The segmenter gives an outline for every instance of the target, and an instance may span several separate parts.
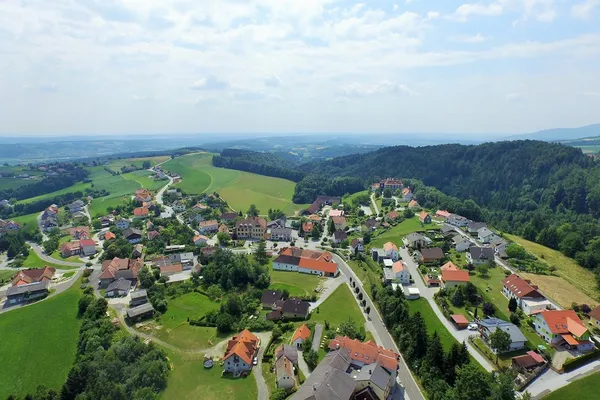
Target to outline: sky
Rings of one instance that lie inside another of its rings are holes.
[[[228,132],[310,132],[387,133],[459,132],[480,137],[494,133],[520,133],[552,128],[581,126],[600,122],[600,0],[418,0],[372,0],[368,2],[316,0],[0,0],[0,136],[28,135],[111,134],[117,135]]]

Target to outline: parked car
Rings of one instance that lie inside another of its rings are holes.
[[[468,325],[467,329],[471,331],[479,330],[478,329],[478,325],[473,323],[472,323]]]
[[[253,361],[253,365],[257,365],[258,361],[257,357],[254,357]]]

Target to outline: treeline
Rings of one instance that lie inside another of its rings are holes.
[[[34,400],[114,399],[119,400],[133,399],[140,400],[151,400],[157,398],[158,393],[166,387],[169,370],[169,364],[165,353],[152,344],[146,345],[137,336],[130,336],[116,340],[115,335],[118,330],[107,316],[107,303],[105,299],[95,299],[90,290],[79,300],[79,311],[83,321],[80,330],[76,361],[60,391],[39,387],[35,393],[27,395],[25,399]],[[11,395],[10,399],[17,399]]]
[[[88,176],[89,172],[85,169],[79,166],[71,164],[66,164],[63,168],[67,171],[57,176],[53,176],[47,177],[35,183],[17,188],[11,189],[0,190],[0,199],[13,199],[21,200],[52,192],[69,187],[78,182],[83,180]]]
[[[360,178],[347,176],[343,177],[337,177],[330,179],[323,175],[315,173],[308,175],[296,185],[293,197],[293,202],[299,204],[312,203],[318,195],[342,196],[347,193],[353,193],[364,190],[366,184],[364,180]]]
[[[380,289],[373,285],[372,290],[373,296],[379,307],[385,323],[388,329],[392,334],[413,373],[418,376],[429,399],[440,400],[515,400],[515,395],[511,375],[500,373],[496,378],[471,361],[465,344],[454,343],[447,352],[444,348],[436,331],[433,335],[428,335],[426,323],[420,313],[410,314],[408,310],[407,301],[401,291],[395,291],[388,287]]]
[[[296,182],[300,181],[304,177],[304,173],[298,170],[289,167],[293,166],[290,160],[286,160],[272,153],[262,153],[236,149],[224,149],[219,156],[214,156],[212,162],[214,166],[218,167],[234,169],[275,177],[286,179]]]

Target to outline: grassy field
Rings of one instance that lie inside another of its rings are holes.
[[[581,267],[572,259],[565,256],[560,252],[513,235],[504,235],[509,239],[521,245],[528,251],[538,257],[540,261],[556,268],[554,274],[560,277],[572,285],[568,287],[562,287],[558,285],[561,280],[555,279],[547,279],[548,277],[537,275],[531,275],[532,281],[540,286],[541,289],[549,296],[557,301],[562,307],[570,307],[571,302],[575,301],[579,303],[597,303],[600,298],[597,289],[597,285],[594,273]],[[570,300],[566,297],[572,298],[576,297],[581,300]],[[574,293],[573,286],[577,289]],[[546,287],[541,287],[543,283]]]
[[[408,301],[409,310],[412,315],[419,311],[426,322],[428,334],[432,335],[436,330],[445,350],[448,350],[456,340],[454,338],[438,318],[426,299],[420,298],[420,299]]]
[[[144,161],[150,161],[151,165],[154,166],[159,163],[169,160],[171,156],[158,156],[154,157],[149,157],[131,158],[125,159],[111,160],[107,166],[111,169],[116,171],[120,171],[123,166],[127,166],[134,165],[141,168]]]
[[[209,311],[219,309],[219,303],[211,301],[207,296],[196,292],[191,292],[177,298],[169,300],[167,312],[161,316],[157,325],[149,325],[153,328],[152,332],[156,337],[181,349],[191,349],[208,348],[212,345],[208,342],[212,340],[214,344],[221,339],[217,334],[216,328],[192,326],[187,322],[188,318],[193,319],[197,319],[205,315]]]
[[[6,270],[0,270],[0,286],[1,286],[3,282],[7,282],[15,275],[16,271]]]
[[[32,213],[34,214],[29,214],[17,217],[14,218],[14,221],[20,224],[22,229],[27,232],[31,232],[35,231],[38,226],[37,219],[39,213]]]
[[[348,261],[349,265],[353,271],[361,281],[363,286],[370,296],[372,295],[371,288],[372,284],[377,284],[375,285],[381,286],[381,268],[373,261],[367,258],[367,260],[360,262],[353,260]]]
[[[3,368],[0,377],[0,398],[6,398],[10,393],[22,397],[29,392],[34,392],[38,385],[44,385],[49,388],[59,389],[65,381],[68,373],[75,359],[79,328],[81,323],[77,316],[77,303],[80,296],[79,284],[74,284],[72,288],[55,297],[27,307],[11,311],[0,316],[0,364]]]
[[[545,400],[565,400],[569,399],[586,400],[596,400],[599,398],[598,389],[600,386],[600,371],[584,378],[579,379],[560,389],[551,393],[543,398]]]
[[[398,246],[402,246],[402,238],[407,235],[413,232],[421,232],[434,229],[439,229],[439,225],[435,224],[421,224],[417,216],[416,216],[411,219],[404,220],[403,222],[393,227],[389,230],[373,239],[371,243],[371,247],[382,247],[386,242],[390,241],[394,243]]]
[[[142,187],[147,189],[151,191],[156,191],[165,185],[170,181],[166,180],[156,180],[149,177],[151,173],[146,170],[142,170],[120,175],[127,180],[134,181],[138,183]]]
[[[269,268],[270,270],[271,282],[270,289],[279,290],[287,289],[291,296],[302,296],[316,294],[314,290],[316,289],[323,278],[320,278],[314,275],[307,274],[289,271],[274,271],[272,268],[272,261]]]
[[[336,289],[327,300],[322,303],[311,315],[311,322],[321,322],[328,321],[331,325],[336,326],[350,319],[362,326],[365,318],[363,313],[356,303],[350,290],[346,284],[342,284]]]
[[[76,269],[79,267],[75,267],[65,266],[60,264],[54,263],[50,263],[41,259],[31,248],[28,256],[25,260],[23,266],[30,268],[41,268],[45,266],[56,267],[54,268],[66,270],[72,269]],[[77,260],[79,261],[83,266],[83,262],[81,260]]]
[[[32,179],[26,179],[6,178],[0,178],[0,190],[12,189],[16,189],[26,185],[33,184],[39,182],[40,178]]]
[[[197,399],[212,400],[230,399],[235,400],[254,400],[258,398],[258,394],[255,380],[253,376],[242,378],[222,377],[222,367],[217,363],[210,369],[204,369],[203,364],[203,354],[182,354],[171,352],[167,352],[173,368],[169,376],[166,389],[159,397],[165,400],[193,400]]]
[[[262,214],[266,214],[269,208],[280,209],[287,214],[292,214],[296,211],[304,208],[308,205],[294,205],[291,200],[296,183],[283,179],[270,177],[229,169],[212,167],[212,155],[208,153],[198,153],[173,159],[163,165],[165,169],[180,174],[183,179],[181,183],[174,185],[189,193],[207,193],[218,192],[224,200],[226,200],[232,209],[246,211],[251,204],[256,204]]]

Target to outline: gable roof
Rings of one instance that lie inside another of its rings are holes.
[[[419,214],[419,218],[422,220],[426,219],[425,218],[429,216],[429,213],[425,211],[423,211]]]
[[[346,223],[346,221],[345,217],[341,216],[333,216],[335,217],[331,217],[335,225],[344,224]]]
[[[310,329],[305,325],[307,324],[302,325],[296,329],[292,337],[291,341],[294,342],[298,339],[302,339],[302,341],[303,341],[310,337],[311,335]]]
[[[513,323],[496,318],[488,318],[481,320],[477,323],[484,327],[493,333],[496,329],[500,329],[508,333],[509,333],[512,342],[523,342],[527,341],[527,339],[517,326]]]
[[[282,309],[282,313],[291,313],[296,314],[307,315],[309,311],[310,305],[308,302],[304,301],[299,298],[289,298],[283,302]]]
[[[247,218],[236,222],[236,228],[240,227],[241,226],[260,227],[261,229],[265,230],[267,226],[267,222],[264,218],[260,217],[249,217]]]
[[[420,250],[421,254],[422,255],[424,259],[442,259],[445,257],[443,252],[441,248],[436,247],[434,248],[425,248]]]
[[[16,286],[12,286],[7,289],[5,293],[7,297],[12,296],[24,294],[28,292],[32,293],[42,291],[47,291],[50,285],[50,280],[42,280],[42,281],[25,284],[20,285]]]
[[[111,240],[116,239],[116,235],[112,232],[108,231],[109,232],[106,232],[105,236],[105,240]]]
[[[600,305],[599,305],[589,312],[588,315],[589,317],[598,320],[600,320]]]
[[[252,365],[252,358],[256,352],[259,340],[256,336],[246,329],[235,336],[228,342],[226,351],[223,359],[225,360],[231,356],[236,355],[242,359],[247,365]]]
[[[362,342],[356,339],[351,339],[346,336],[336,336],[329,344],[329,349],[333,350],[341,348],[345,348],[349,350],[350,359],[356,361],[366,364],[370,364],[376,362],[385,368],[391,371],[395,371],[398,367],[398,359],[399,355],[392,350],[388,350],[378,345],[372,341]]]
[[[386,242],[383,247],[384,251],[386,252],[391,251],[393,250],[398,251],[398,249],[397,245],[392,242]]]
[[[513,294],[519,298],[527,297],[538,298],[544,298],[544,296],[537,291],[537,286],[531,285],[530,281],[526,280],[515,274],[511,274],[502,281],[502,284],[508,288]]]
[[[481,236],[495,235],[495,233],[488,228],[486,227],[482,227],[477,230],[478,235]]]
[[[585,333],[587,330],[579,318],[574,310],[553,310],[549,311],[543,311],[538,314],[544,319],[550,330],[554,334],[566,334],[570,333],[578,337]]]
[[[409,203],[408,207],[410,208],[419,206],[419,203],[415,200],[411,200]]]
[[[276,359],[283,357],[287,358],[289,360],[294,364],[298,364],[298,352],[295,346],[283,343],[275,348],[274,353]]]
[[[441,277],[443,281],[465,282],[469,282],[470,281],[469,272],[465,270],[457,270],[447,269],[441,271]]]
[[[355,388],[355,381],[350,375],[346,373],[350,365],[349,352],[347,348],[334,351],[330,351],[306,379],[304,383],[291,398],[291,400],[347,400],[351,398]]]
[[[435,214],[436,216],[444,218],[447,218],[452,214],[446,210],[437,210]]]
[[[148,208],[140,207],[136,208],[133,211],[134,216],[146,216],[150,213],[149,212]]]
[[[280,291],[274,290],[265,290],[262,295],[261,298],[261,304],[269,306],[282,299],[282,294]]]
[[[339,217],[344,216],[344,211],[342,210],[332,209],[331,211],[330,209],[329,216],[332,217]]]
[[[397,261],[392,265],[392,269],[395,274],[403,271],[407,271],[408,270],[408,266],[402,261]]]
[[[336,230],[333,235],[336,240],[343,240],[347,239],[348,236],[346,232],[342,230]]]
[[[442,271],[447,270],[456,270],[460,269],[452,262],[450,261],[446,263],[441,267],[441,269]]]
[[[469,252],[471,256],[472,259],[487,260],[493,260],[494,258],[494,251],[492,248],[486,247],[482,247],[473,246],[469,247]]]
[[[96,242],[94,240],[88,239],[84,239],[80,240],[81,247],[86,246],[96,246]]]
[[[396,211],[389,211],[386,216],[391,219],[396,219],[400,217],[400,214]]]
[[[54,275],[57,270],[53,267],[44,266],[44,268],[32,269],[27,269],[18,271],[14,276],[12,280],[12,285],[15,286],[36,282],[44,280],[50,280]]]
[[[114,290],[118,290],[129,291],[131,287],[131,282],[128,280],[122,278],[118,278],[120,279],[114,281],[107,286],[106,292],[109,292]]]

